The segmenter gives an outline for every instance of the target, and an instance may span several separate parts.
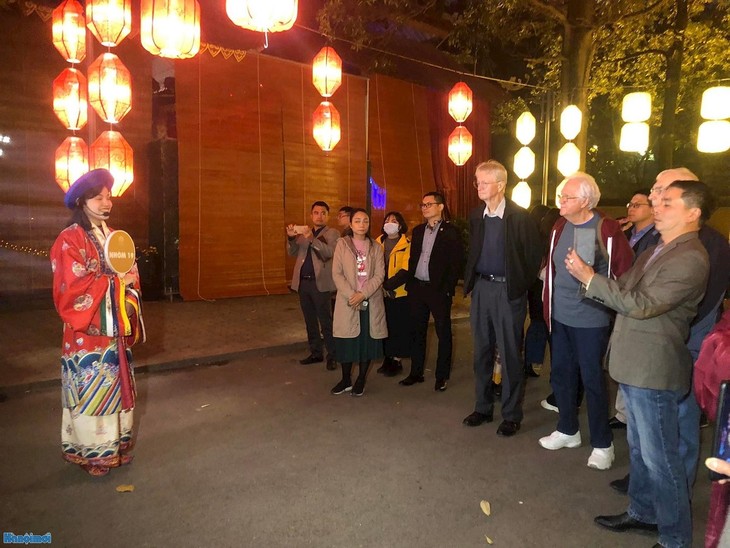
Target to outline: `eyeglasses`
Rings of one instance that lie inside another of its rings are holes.
[[[427,209],[435,205],[439,205],[439,203],[437,202],[428,202],[426,203],[421,203],[420,206],[421,209]]]
[[[665,187],[659,187],[655,186],[650,189],[650,194],[656,194],[658,195],[662,194],[665,189]]]
[[[478,189],[481,186],[486,186],[492,184],[499,184],[499,181],[480,181],[474,180],[473,183],[474,188]]]
[[[646,203],[630,202],[626,204],[626,208],[629,209],[637,209],[642,206],[649,206],[652,204]]]
[[[580,199],[580,197],[576,196],[561,195],[557,195],[558,201],[563,202],[567,202],[573,200]]]

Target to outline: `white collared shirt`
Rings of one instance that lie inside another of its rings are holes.
[[[485,208],[484,212],[483,217],[499,217],[501,220],[504,216],[505,209],[506,203],[506,199],[503,197],[496,209],[493,213],[489,212],[489,207],[485,204]]]

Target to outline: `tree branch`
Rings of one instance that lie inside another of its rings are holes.
[[[604,62],[611,63],[617,63],[629,60],[645,55],[653,54],[662,56],[667,61],[669,57],[669,52],[664,50],[656,49],[648,49],[631,54],[624,57],[612,59],[608,59]]]
[[[553,6],[544,2],[541,0],[528,0],[528,3],[537,9],[546,13],[552,18],[556,20],[563,25],[567,24],[567,19],[566,14],[562,12]]]
[[[613,23],[624,20],[641,16],[653,10],[660,4],[665,0],[655,0],[654,2],[643,8],[620,16],[612,22]]]

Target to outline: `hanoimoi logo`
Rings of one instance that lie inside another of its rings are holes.
[[[51,544],[52,540],[51,532],[44,535],[37,535],[32,533],[28,533],[17,535],[11,532],[3,532],[3,543],[6,544]]]

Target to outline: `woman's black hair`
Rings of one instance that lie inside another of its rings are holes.
[[[395,217],[399,225],[399,235],[403,235],[407,234],[408,230],[408,226],[403,216],[400,212],[396,211],[390,211],[385,214],[384,218],[383,227],[381,231],[383,235],[387,236],[384,230],[385,221],[388,217],[393,216]]]
[[[92,224],[87,215],[83,210],[83,206],[85,205],[86,201],[100,194],[105,185],[101,184],[91,188],[84,193],[77,201],[75,207],[72,211],[72,215],[66,226],[70,226],[77,223],[80,226],[86,231],[92,230]]]

